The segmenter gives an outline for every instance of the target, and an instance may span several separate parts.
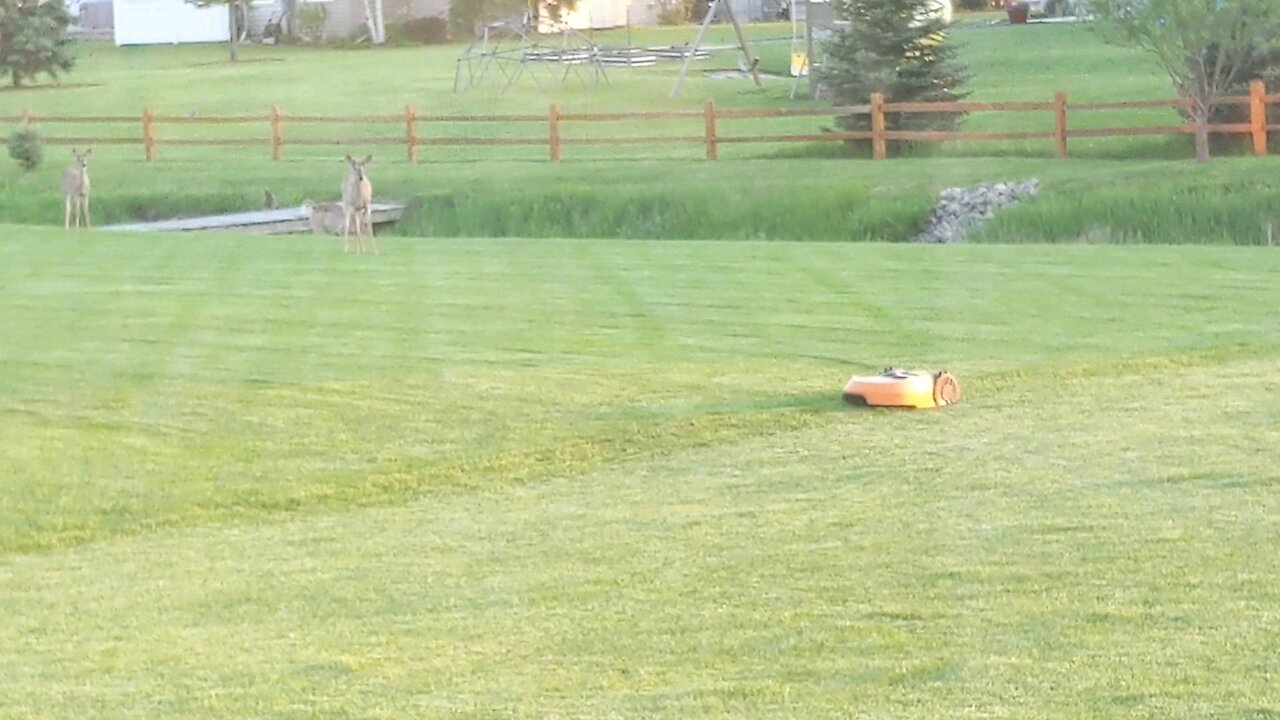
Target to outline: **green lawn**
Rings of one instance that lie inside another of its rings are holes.
[[[1263,248],[931,247],[856,244],[385,239],[383,258],[342,257],[333,241],[223,237],[122,237],[6,227],[0,230],[0,615],[0,716],[16,718],[729,717],[1273,717],[1280,712],[1274,639],[1280,631],[1280,573],[1268,550],[1280,540],[1275,449],[1280,437],[1277,253]],[[966,385],[966,402],[944,411],[910,413],[843,408],[838,391],[849,375],[897,363],[954,370]]]
[[[872,163],[809,148],[727,146],[713,164],[696,147],[602,152],[575,145],[558,166],[531,150],[429,152],[415,167],[393,146],[374,147],[377,196],[409,203],[408,218],[382,236],[382,258],[342,256],[336,238],[71,234],[59,229],[61,147],[37,173],[0,169],[0,669],[0,718],[939,718],[1280,718],[1280,588],[1277,447],[1280,442],[1280,253],[1260,245],[1280,224],[1276,159],[1235,158],[1195,168],[1183,140],[1082,140],[1063,163],[1043,144],[941,146],[935,155]],[[456,47],[357,51],[251,48],[238,68],[220,65],[221,47],[120,49],[89,44],[67,87],[0,92],[0,117],[31,107],[42,113],[262,113],[274,102],[290,113],[511,112],[687,107],[791,106],[785,79],[764,88],[695,77],[680,100],[665,99],[675,68],[613,73],[611,86],[450,92]],[[342,151],[363,152],[388,128],[356,124],[345,147],[291,147],[280,164],[256,149],[161,147],[159,163],[141,163],[137,147],[101,145],[93,155],[95,217],[98,223],[253,208],[268,186],[288,205],[336,196]],[[1082,27],[993,28],[970,22],[954,32],[974,70],[974,99],[1123,99],[1169,96],[1167,84],[1141,55],[1102,46]],[[1043,194],[999,217],[967,246],[905,246],[943,186],[1038,176]],[[954,371],[966,400],[941,412],[895,412],[844,407],[838,394],[847,377],[893,364]],[[969,128],[1024,128],[1049,118],[974,115]],[[1138,111],[1078,122],[1170,122],[1170,113]],[[691,28],[634,35],[642,43],[683,43]],[[786,44],[764,44],[767,68],[785,62]],[[754,26],[756,39],[787,34],[786,26]],[[513,137],[534,129],[501,124],[485,131]],[[821,120],[789,120],[770,127],[814,129]],[[66,133],[136,132],[86,125]]]

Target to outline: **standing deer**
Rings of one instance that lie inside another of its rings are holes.
[[[82,217],[86,228],[91,228],[90,211],[90,180],[88,170],[88,159],[93,150],[88,149],[82,154],[73,148],[72,153],[75,160],[73,166],[63,171],[60,177],[60,186],[64,193],[65,205],[65,228],[70,229],[74,214],[76,227],[80,227]]]
[[[343,237],[344,252],[350,252],[349,235],[354,222],[356,237],[356,249],[359,254],[364,251],[363,235],[366,231],[375,256],[380,254],[374,237],[371,213],[372,195],[372,186],[367,174],[366,168],[372,161],[371,154],[358,162],[348,155],[344,157],[350,167],[342,186],[342,203],[344,215]]]

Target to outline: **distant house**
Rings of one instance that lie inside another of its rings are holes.
[[[199,8],[183,0],[68,0],[69,7],[79,18],[78,29],[87,33],[113,33],[116,45],[174,44],[227,42],[229,36],[228,9],[224,6]],[[561,18],[568,26],[578,30],[656,26],[663,9],[679,0],[579,0],[574,9]],[[319,35],[331,39],[358,37],[367,33],[366,0],[298,0],[297,11],[321,10],[324,18]],[[436,16],[447,16],[450,0],[382,0],[384,27],[414,19]],[[248,39],[261,37],[270,23],[282,19],[285,11],[285,0],[246,0],[244,29]],[[738,19],[742,21],[772,20],[786,17],[786,0],[729,0]],[[375,7],[374,0],[368,0],[368,7]],[[825,6],[827,0],[816,0]]]
[[[211,42],[226,42],[229,38],[228,11],[226,7],[201,8],[179,0],[113,0],[113,20],[115,44],[119,46],[134,45],[169,44]]]
[[[564,14],[561,19],[574,29],[603,29],[621,27],[650,27],[658,25],[663,11],[678,4],[680,0],[578,0],[573,10]],[[736,20],[744,22],[788,20],[785,9],[787,0],[729,0]],[[726,17],[722,12],[716,19],[723,21]],[[703,0],[700,4],[705,10],[707,2]],[[828,0],[817,0],[824,3]]]
[[[578,30],[616,28],[620,27],[653,26],[658,25],[658,18],[664,7],[663,0],[578,0],[573,10],[563,13],[559,19],[569,27]],[[541,29],[550,30],[550,26]]]
[[[116,45],[172,44],[228,41],[229,37],[228,9],[223,6],[199,8],[181,0],[74,0],[69,6],[80,18],[79,26],[83,31],[113,29]],[[327,38],[347,38],[368,32],[365,0],[303,0],[297,4],[299,8],[322,8],[325,19],[321,34]],[[417,18],[447,15],[450,0],[383,0],[383,21],[386,26]],[[246,0],[245,30],[249,39],[260,37],[270,22],[279,20],[284,14],[284,0]]]
[[[68,0],[67,7],[73,19],[72,31],[83,35],[104,36],[109,38],[114,25],[112,0]]]

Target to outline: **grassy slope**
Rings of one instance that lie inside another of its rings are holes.
[[[1192,167],[1184,139],[1088,139],[1072,143],[1073,161],[1054,162],[1047,143],[947,146],[934,158],[878,164],[801,157],[746,160],[748,156],[812,154],[811,149],[725,145],[721,154],[735,162],[703,164],[698,146],[611,149],[570,147],[563,168],[543,163],[543,149],[429,149],[417,168],[401,161],[401,149],[379,145],[375,178],[380,195],[423,203],[396,232],[407,235],[674,238],[860,239],[904,240],[915,231],[938,189],[953,184],[1035,176],[1045,181],[1045,196],[1000,218],[982,237],[1001,242],[1040,241],[1258,243],[1267,223],[1275,223],[1276,160],[1223,161],[1208,170]],[[694,80],[681,100],[666,100],[675,67],[612,73],[613,85],[589,91],[572,84],[554,89],[523,83],[505,95],[492,89],[456,95],[450,91],[457,47],[392,49],[378,52],[253,48],[249,59],[280,59],[227,68],[217,47],[116,49],[92,44],[72,79],[102,87],[0,93],[0,116],[31,106],[42,112],[138,113],[144,104],[163,114],[263,112],[273,102],[294,113],[395,112],[407,102],[426,112],[540,112],[550,101],[572,111],[698,106],[708,96],[723,106],[788,105],[786,81],[758,91],[732,81]],[[287,204],[334,196],[342,170],[331,147],[289,147],[284,164],[265,162],[266,149],[178,149],[161,145],[161,164],[142,165],[137,147],[103,146],[94,155],[98,220],[114,221],[255,207],[268,186]],[[1080,27],[962,28],[954,34],[974,72],[974,98],[1044,100],[1061,88],[1077,101],[1168,96],[1167,83],[1143,55],[1102,45]],[[56,152],[46,169],[24,176],[10,166],[0,172],[0,218],[15,223],[57,223],[62,201],[51,189],[61,165]],[[1169,111],[1073,115],[1075,127],[1173,122]],[[976,130],[1045,128],[1048,116],[984,114],[966,121]],[[790,120],[777,127],[750,121],[723,124],[726,133],[784,127],[813,129],[826,118]],[[541,134],[537,126],[435,127],[430,132]],[[193,127],[161,129],[161,139],[177,132],[264,136],[265,124],[215,131]],[[399,135],[392,123],[330,130],[354,138]],[[689,29],[650,31],[632,42],[683,43]],[[136,127],[91,126],[58,132],[138,134]],[[566,128],[566,137],[595,132],[637,133],[633,127]],[[785,37],[790,28],[774,25],[753,28],[757,37]],[[787,45],[762,45],[763,53],[784,52]],[[285,131],[291,137],[312,132],[294,125]],[[512,161],[461,164],[463,158]],[[732,64],[725,56],[710,64]]]
[[[309,239],[100,238],[6,227],[0,251],[0,437],[0,553],[0,714],[11,717],[747,716],[1264,717],[1280,711],[1275,689],[1276,566],[1262,549],[1280,540],[1275,500],[1277,326],[1274,252],[1193,248],[1028,248],[388,240],[384,259],[347,258]],[[893,362],[951,367],[967,382],[968,402],[943,413],[842,410],[836,396],[847,374]]]

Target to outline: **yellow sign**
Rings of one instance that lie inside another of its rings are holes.
[[[799,53],[793,52],[791,55],[790,72],[791,76],[795,77],[804,76],[808,76],[809,72],[809,65],[806,53],[800,52]]]

